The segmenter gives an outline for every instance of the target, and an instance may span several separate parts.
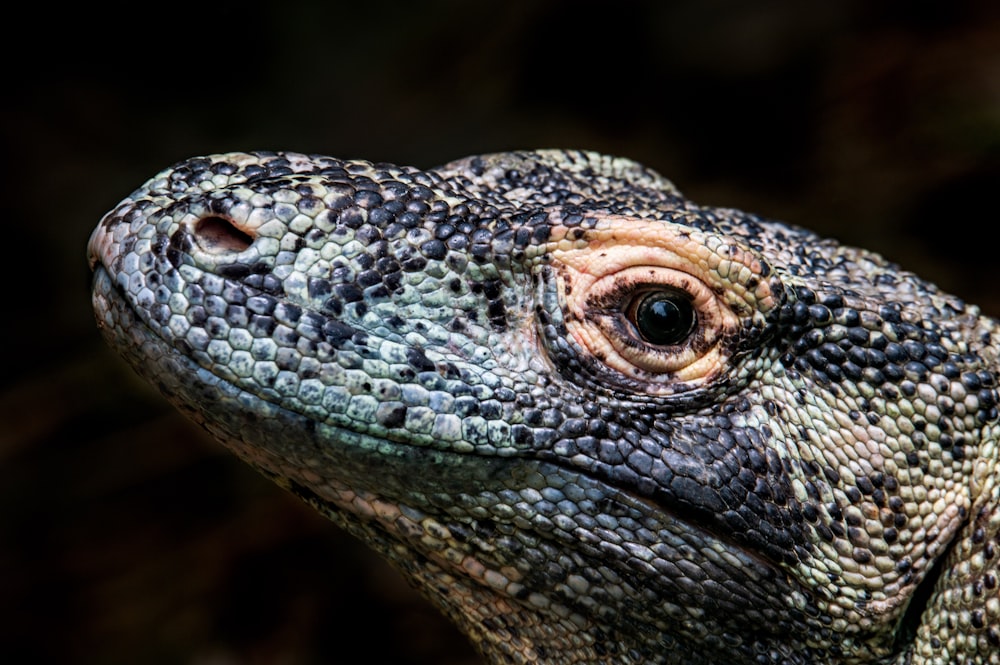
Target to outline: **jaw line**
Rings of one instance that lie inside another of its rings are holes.
[[[510,477],[519,474],[538,474],[546,465],[573,483],[603,489],[608,499],[657,522],[662,529],[696,538],[704,546],[713,542],[747,562],[757,573],[786,580],[794,588],[805,589],[774,562],[730,536],[710,527],[696,516],[610,483],[597,473],[545,456],[521,454],[504,456],[461,453],[433,448],[389,434],[378,436],[341,426],[321,423],[227,382],[174,348],[145,322],[111,280],[108,271],[98,264],[94,277],[95,306],[102,331],[113,347],[132,351],[124,357],[134,369],[158,386],[163,396],[240,458],[284,488],[298,495],[348,531],[357,532],[346,512],[365,519],[352,502],[344,502],[343,495],[363,493],[376,500],[419,507],[414,498],[431,493],[475,495],[480,492],[511,490]],[[103,322],[110,312],[112,320],[132,319],[129,331]],[[241,429],[254,437],[249,440],[231,430],[250,421],[254,427]],[[204,409],[201,404],[235,405],[236,409]],[[289,432],[302,433],[298,439],[289,438]],[[220,413],[231,416],[228,424]],[[100,305],[98,293],[106,300]]]

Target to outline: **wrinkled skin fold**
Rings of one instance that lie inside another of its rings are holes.
[[[1000,663],[1000,591],[997,586],[1000,527],[996,323],[977,309],[877,256],[789,225],[688,201],[663,177],[631,161],[586,152],[534,151],[472,157],[430,170],[290,153],[233,153],[190,159],[156,175],[105,216],[90,239],[96,321],[110,345],[178,407],[234,453],[380,552],[462,629],[490,663],[820,663]]]

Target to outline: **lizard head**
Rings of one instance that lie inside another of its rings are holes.
[[[469,158],[430,171],[291,153],[224,154],[185,161],[155,176],[101,220],[90,241],[96,319],[109,342],[174,404],[245,460],[387,556],[496,662],[512,656],[547,663],[823,663],[875,661],[909,649],[944,554],[996,500],[997,393],[993,323],[974,308],[872,254],[736,210],[697,206],[660,176],[630,161],[581,152],[539,151]]]

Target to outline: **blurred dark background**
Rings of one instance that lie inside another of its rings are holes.
[[[85,243],[101,215],[156,171],[187,156],[230,150],[289,149],[428,167],[470,154],[528,147],[588,148],[632,157],[662,172],[697,202],[741,207],[870,247],[998,315],[996,230],[1000,173],[1000,13],[995,2],[727,0],[664,2],[286,2],[160,3],[122,9],[37,3],[7,17],[0,122],[1,245],[9,252],[2,294],[3,354],[0,382],[0,653],[5,661],[95,664],[469,664],[477,661],[468,644],[360,545],[260,478],[178,417],[102,344],[90,313]]]

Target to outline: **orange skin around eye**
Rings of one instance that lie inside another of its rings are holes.
[[[709,380],[724,369],[729,351],[723,343],[726,334],[740,327],[741,316],[770,304],[770,293],[755,276],[761,273],[761,264],[752,251],[723,242],[707,242],[703,235],[675,224],[609,215],[578,241],[555,241],[550,254],[566,316],[566,325],[572,340],[610,368],[626,376],[646,381],[651,392],[671,391],[676,384],[696,385]],[[686,339],[675,345],[655,345],[644,341],[627,321],[625,312],[636,295],[659,289],[667,288],[687,294],[695,314],[695,327]]]

